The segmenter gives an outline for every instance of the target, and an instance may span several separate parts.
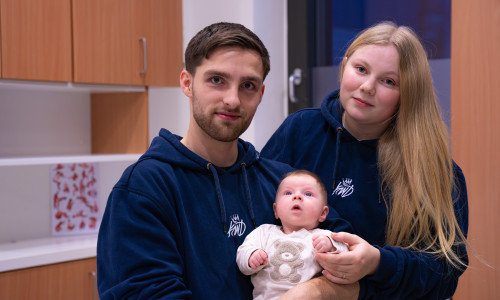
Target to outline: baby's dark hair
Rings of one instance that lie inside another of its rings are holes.
[[[304,169],[299,169],[301,170],[297,170],[291,171],[287,173],[282,177],[281,182],[288,177],[292,176],[301,175],[306,175],[314,178],[317,182],[320,188],[320,193],[322,198],[325,205],[327,205],[328,201],[326,189],[324,184],[318,175],[314,173]],[[279,190],[279,185],[278,188]]]
[[[222,47],[239,47],[243,49],[247,49],[256,51],[262,59],[263,73],[263,81],[270,70],[270,60],[268,51],[257,35],[243,25],[235,23],[219,22],[221,23],[215,23],[206,27],[197,33],[190,41],[185,52],[185,67],[188,72],[194,76],[197,67],[201,64],[203,59],[208,59],[214,51]]]

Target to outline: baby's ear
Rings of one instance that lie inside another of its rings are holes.
[[[329,210],[329,207],[325,205],[318,220],[319,222],[323,222],[326,218],[328,214]]]
[[[276,202],[273,203],[273,208],[274,214],[276,219],[279,219],[279,217],[277,213]]]

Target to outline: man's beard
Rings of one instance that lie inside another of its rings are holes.
[[[249,118],[245,119],[245,115],[241,115],[239,120],[233,122],[229,121],[221,122],[223,124],[217,124],[220,123],[215,121],[213,111],[208,114],[204,113],[203,108],[199,104],[193,90],[192,102],[193,100],[193,116],[196,122],[201,129],[208,135],[212,138],[218,141],[223,142],[230,142],[234,141],[238,139],[242,133],[246,131],[250,124],[253,116]],[[230,112],[239,112],[239,110],[227,111]]]

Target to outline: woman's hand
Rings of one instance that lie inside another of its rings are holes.
[[[322,272],[325,277],[332,282],[340,284],[347,284],[356,282],[367,275],[374,274],[378,268],[380,261],[380,251],[368,243],[357,235],[342,232],[340,233],[332,233],[332,238],[337,241],[346,242],[349,246],[349,252],[345,252],[336,254],[322,253],[316,253],[315,257],[319,264],[323,267],[324,271]]]

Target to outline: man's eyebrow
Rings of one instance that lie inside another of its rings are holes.
[[[263,81],[261,77],[255,76],[244,76],[243,78],[242,76],[242,81],[254,81],[260,83],[264,82]]]
[[[215,70],[208,70],[203,74],[208,77],[215,76],[226,78],[231,78],[231,75],[227,73]]]
[[[223,72],[216,70],[207,70],[204,74],[204,76],[209,77],[216,76],[228,79],[230,79],[232,78],[231,74],[224,72]],[[245,76],[241,78],[241,81],[251,81],[258,82],[259,84],[263,82],[263,79],[259,76]]]

